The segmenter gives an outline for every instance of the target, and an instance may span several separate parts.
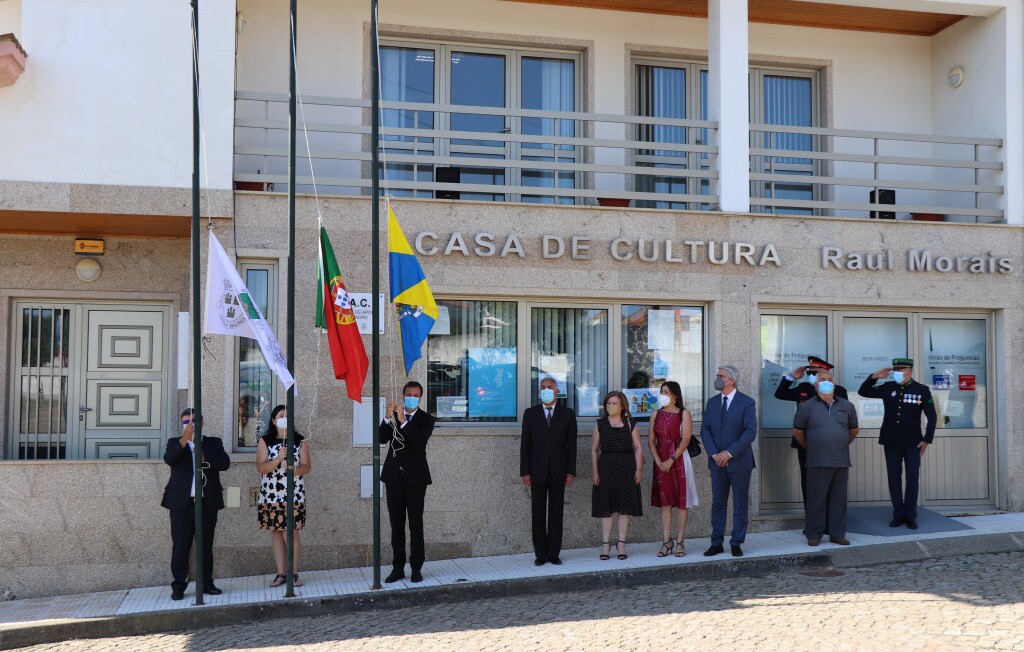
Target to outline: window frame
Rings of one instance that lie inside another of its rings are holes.
[[[236,261],[236,269],[248,288],[247,273],[251,270],[260,270],[268,272],[267,295],[267,306],[263,316],[270,327],[272,333],[277,334],[276,326],[280,295],[280,261],[276,259],[250,258],[239,257]],[[241,397],[240,378],[241,374],[240,361],[242,337],[234,338],[233,351],[234,356],[232,378],[232,404],[233,408],[230,412],[232,425],[232,452],[255,453],[258,446],[244,446],[239,443],[239,435],[238,408]],[[267,406],[270,410],[279,403],[279,384],[275,375],[271,371],[271,396]]]

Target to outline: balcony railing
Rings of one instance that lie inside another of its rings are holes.
[[[1001,151],[1003,141],[996,139],[757,124],[751,126],[751,211],[787,214],[818,214],[855,217],[891,217],[907,215],[921,219],[943,219],[952,221],[999,222],[1006,218],[999,202],[1003,193]]]
[[[382,102],[381,139],[383,177],[389,192],[411,196],[570,204],[603,203],[608,199],[643,206],[700,210],[719,203],[710,190],[717,173],[708,163],[718,150],[712,144],[717,123],[709,121],[573,112],[400,102]],[[371,186],[369,100],[322,97],[303,97],[305,123],[318,190],[329,193],[358,195]],[[234,180],[242,187],[287,184],[287,95],[238,91],[236,100]],[[297,187],[312,185],[304,136],[299,132]]]
[[[618,203],[644,207],[705,211],[717,207],[716,122],[608,114],[403,102],[382,102],[382,175],[387,191],[398,196],[569,204]],[[853,217],[890,217],[987,222],[1004,221],[1001,139],[754,124],[750,128],[751,211],[781,214]],[[298,148],[297,190],[311,192],[313,179],[306,158],[311,158],[319,192],[330,194],[366,194],[371,181],[369,100],[304,96]],[[240,188],[283,189],[287,181],[287,95],[238,91],[236,98],[234,179]]]

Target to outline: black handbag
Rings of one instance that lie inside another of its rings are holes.
[[[699,440],[695,436],[691,436],[691,439],[688,445],[687,450],[691,458],[697,457],[703,453]]]

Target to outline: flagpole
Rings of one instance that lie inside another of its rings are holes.
[[[372,458],[373,496],[373,589],[381,589],[380,492],[380,447],[379,426],[381,419],[379,403],[380,387],[379,358],[379,300],[380,286],[379,261],[380,253],[379,158],[379,103],[380,91],[378,25],[378,0],[371,0],[371,160],[372,180],[371,203],[372,225],[372,248],[371,259],[372,275],[371,312],[372,352],[372,382],[373,454]]]
[[[193,31],[192,65],[193,151],[191,252],[192,256],[192,317],[193,385],[194,391],[193,414],[194,438],[193,455],[194,485],[196,489],[196,499],[194,503],[194,515],[195,605],[203,605],[204,575],[203,543],[202,458],[202,429],[201,373],[200,290],[200,139],[198,86],[199,82],[198,59],[198,0],[191,0]]]
[[[294,379],[295,373],[294,331],[295,323],[295,267],[296,245],[295,240],[296,126],[296,30],[297,0],[290,0],[289,106],[288,211],[288,278],[286,327],[287,331],[287,355],[289,371]],[[295,383],[288,388],[286,404],[287,414],[287,500],[286,565],[286,588],[285,597],[294,597],[294,536],[295,532],[294,513],[294,449],[295,417],[294,407]]]

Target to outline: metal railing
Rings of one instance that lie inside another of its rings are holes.
[[[855,217],[905,215],[918,219],[987,222],[999,222],[1006,219],[1000,201],[1004,190],[1000,157],[1003,141],[999,139],[757,124],[751,124],[751,211],[786,214],[811,214]]]
[[[617,200],[643,206],[701,209],[718,204],[718,197],[709,193],[718,174],[708,163],[718,150],[712,143],[716,122],[605,114],[405,102],[382,102],[381,146],[383,153],[382,165],[390,193],[426,197],[579,204]],[[371,186],[369,100],[307,96],[302,98],[316,183],[321,193],[362,194]],[[267,189],[287,183],[287,96],[280,93],[236,92],[234,179],[239,188]],[[297,187],[312,184],[303,138],[300,132]]]

